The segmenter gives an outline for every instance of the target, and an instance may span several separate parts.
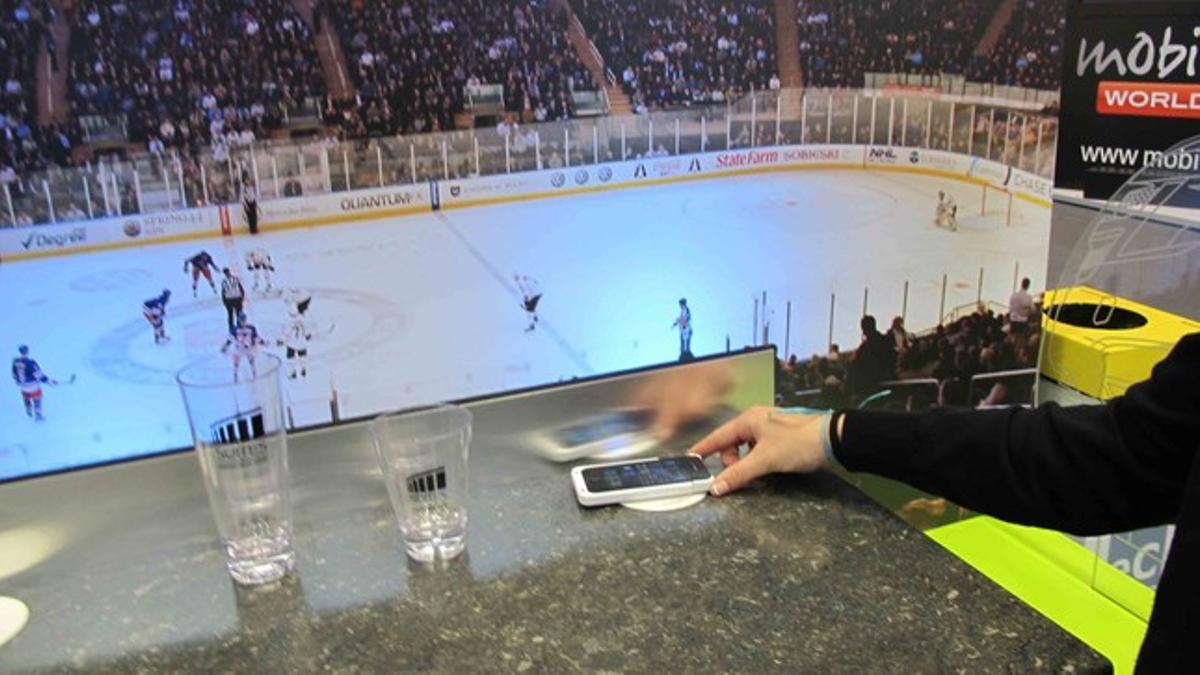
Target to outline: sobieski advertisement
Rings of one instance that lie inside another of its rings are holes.
[[[1068,19],[1065,46],[1062,122],[1058,150],[1056,186],[1083,190],[1089,198],[1107,198],[1135,172],[1144,168],[1181,169],[1180,164],[1200,159],[1163,152],[1200,131],[1200,2],[1189,0],[1147,2],[1143,0],[1071,0],[1068,4]],[[1177,195],[1174,205],[1200,206],[1200,194]]]

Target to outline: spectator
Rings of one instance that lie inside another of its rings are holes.
[[[902,73],[935,75],[943,73],[966,74],[972,53],[995,11],[997,3],[992,0],[906,0],[798,0],[798,35],[802,72],[807,86],[848,87],[859,88],[865,85],[864,74],[868,72]]]
[[[257,136],[251,127],[276,128],[282,124],[283,112],[310,97],[324,95],[324,82],[311,33],[289,0],[255,0],[252,4],[239,0],[179,0],[173,4],[154,0],[127,0],[109,4],[94,0],[80,0],[74,12],[69,76],[74,114],[126,115],[132,140],[146,142],[156,129],[165,147],[182,147],[183,137],[200,136],[202,142],[212,142],[224,123],[240,123]]]
[[[1026,335],[1030,319],[1034,312],[1034,301],[1029,292],[1031,280],[1027,277],[1022,279],[1019,290],[1013,293],[1010,299],[1008,316],[1011,330],[1015,335]]]
[[[893,344],[898,357],[902,357],[914,340],[913,336],[905,330],[903,317],[897,315],[893,320],[887,335],[889,339]]]
[[[450,3],[433,0],[409,0],[403,3],[365,3],[354,0],[330,0],[332,14],[361,100],[341,111],[341,126],[350,130],[365,122],[372,107],[377,106],[375,127],[388,133],[411,133],[455,129],[455,115],[465,109],[464,88],[468,83],[503,85],[502,109],[518,115],[530,111],[547,120],[565,119],[574,113],[571,92],[597,88],[568,43],[566,13],[551,11],[548,0],[466,0]]]
[[[652,109],[723,101],[753,89],[767,89],[776,75],[773,6],[765,0],[744,0],[731,4],[708,0],[689,0],[637,3],[626,0],[582,0],[575,5],[579,15],[609,68],[620,73],[624,89],[633,99],[634,109],[640,112]]]
[[[302,186],[300,182],[293,174],[289,173],[286,177],[283,193],[285,197],[295,197],[302,196],[303,192]]]
[[[1021,0],[1015,6],[1014,12],[991,53],[975,60],[972,76],[975,80],[1047,90],[1058,90],[1061,86],[1061,74],[1066,21],[1065,4],[1054,0]]]
[[[817,400],[805,399],[802,404],[818,406],[857,405],[863,396],[877,392],[877,382],[889,380],[936,379],[939,384],[939,395],[927,402],[954,405],[974,404],[980,401],[968,401],[968,385],[973,374],[1035,368],[1040,343],[1039,324],[1030,320],[1027,334],[1021,335],[1009,325],[1007,312],[1000,316],[982,307],[974,313],[948,324],[939,326],[922,336],[913,335],[894,323],[875,355],[862,350],[870,341],[867,337],[856,352],[844,356],[834,344],[825,356],[814,355],[806,362],[782,369],[781,389],[785,391],[784,402],[791,402],[786,391],[821,390]],[[971,392],[971,396],[990,395],[988,401],[1021,402],[1014,393],[1016,389],[1007,384],[1002,388],[987,392]],[[890,367],[878,364],[892,358],[881,348],[896,345],[896,333],[903,329],[908,336],[908,348],[897,354]],[[864,367],[868,369],[876,363],[877,373],[862,374]],[[865,386],[854,386],[856,379],[860,384],[866,381]],[[847,364],[852,376],[845,376]],[[869,332],[864,324],[864,336]]]
[[[876,392],[880,383],[894,377],[896,365],[896,353],[893,342],[878,331],[875,317],[866,314],[860,322],[863,338],[855,354],[849,370],[849,379],[850,391],[858,397],[866,397]]]

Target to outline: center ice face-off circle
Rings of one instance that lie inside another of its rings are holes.
[[[207,299],[168,306],[167,332],[175,338],[167,345],[155,345],[150,327],[143,318],[132,320],[104,335],[93,344],[89,357],[91,367],[104,376],[137,383],[172,385],[176,369],[198,356],[218,351],[228,336],[224,312],[219,300]],[[381,297],[357,291],[341,289],[312,289],[303,292],[311,297],[311,309],[306,315],[312,325],[313,338],[308,356],[310,360],[336,363],[353,359],[376,348],[403,331],[406,322],[399,306]],[[248,315],[268,344],[264,351],[283,352],[277,345],[289,322],[289,305],[282,294],[263,296],[250,295]]]

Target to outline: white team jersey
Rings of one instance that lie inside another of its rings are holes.
[[[269,254],[262,250],[258,249],[247,252],[246,257],[246,266],[250,269],[267,269],[272,267],[272,262]]]
[[[287,327],[283,339],[284,343],[287,348],[298,351],[307,349],[311,334],[303,319],[296,317]]]

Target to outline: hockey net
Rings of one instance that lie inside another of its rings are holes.
[[[982,222],[999,227],[1010,227],[1022,222],[1021,210],[1012,192],[1004,188],[984,183],[981,187],[979,208],[977,212]]]

